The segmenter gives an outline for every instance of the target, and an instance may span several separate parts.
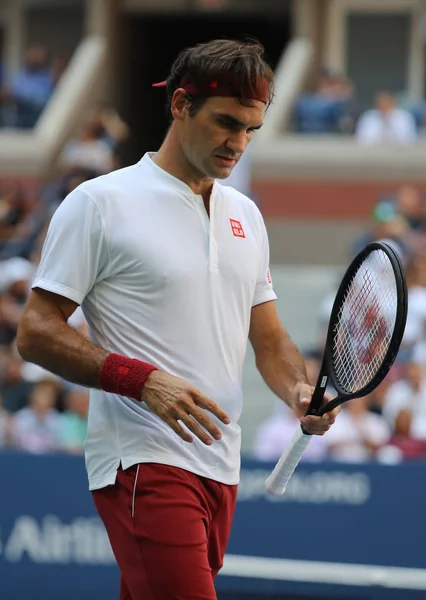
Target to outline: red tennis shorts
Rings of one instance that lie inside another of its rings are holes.
[[[118,469],[116,484],[92,492],[95,504],[107,531],[113,551],[121,572],[120,600],[215,600],[214,578],[222,566],[235,508],[237,487],[223,484],[194,474],[179,468],[153,463],[141,463],[126,470]]]

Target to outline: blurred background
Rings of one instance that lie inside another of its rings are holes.
[[[264,493],[263,482],[298,425],[259,377],[249,347],[244,375],[243,466],[237,513],[224,568],[217,581],[219,599],[393,599],[426,598],[426,558],[420,539],[426,528],[426,377],[426,0],[85,0],[0,0],[0,600],[117,598],[117,572],[110,549],[88,493],[82,450],[86,427],[89,393],[19,359],[15,345],[16,329],[35,273],[49,220],[66,195],[85,180],[137,161],[144,152],[157,149],[166,133],[165,94],[150,84],[165,79],[176,55],[183,47],[218,37],[258,38],[276,74],[276,95],[266,120],[228,182],[256,201],[264,216],[270,238],[272,275],[281,319],[305,356],[312,383],[318,372],[325,330],[339,278],[353,255],[371,240],[388,239],[404,261],[409,291],[409,316],[401,352],[387,379],[371,396],[349,404],[327,436],[314,439],[285,496],[275,501]],[[69,323],[84,334],[87,330],[84,316],[78,310]]]

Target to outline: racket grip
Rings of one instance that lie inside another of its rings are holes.
[[[284,493],[288,483],[304,452],[313,437],[308,434],[304,434],[300,427],[295,433],[289,445],[283,453],[271,474],[265,481],[266,490],[272,495],[281,495]]]

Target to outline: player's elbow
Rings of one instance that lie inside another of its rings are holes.
[[[41,334],[40,329],[28,314],[24,314],[19,324],[16,339],[16,344],[18,352],[23,359],[28,362],[37,362],[37,347],[40,348],[40,338]]]

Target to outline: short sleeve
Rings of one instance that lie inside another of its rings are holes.
[[[260,262],[258,276],[256,283],[255,292],[252,305],[253,306],[277,299],[277,297],[273,289],[272,277],[271,276],[269,264],[269,242],[267,233],[263,218],[259,215],[261,220],[262,234],[261,245],[262,243]]]
[[[106,276],[108,265],[108,252],[105,240],[105,227],[98,207],[92,197],[79,187],[67,196],[55,213],[51,221],[42,251],[41,259],[32,288],[41,288],[65,297],[77,303],[81,304],[94,285]]]

